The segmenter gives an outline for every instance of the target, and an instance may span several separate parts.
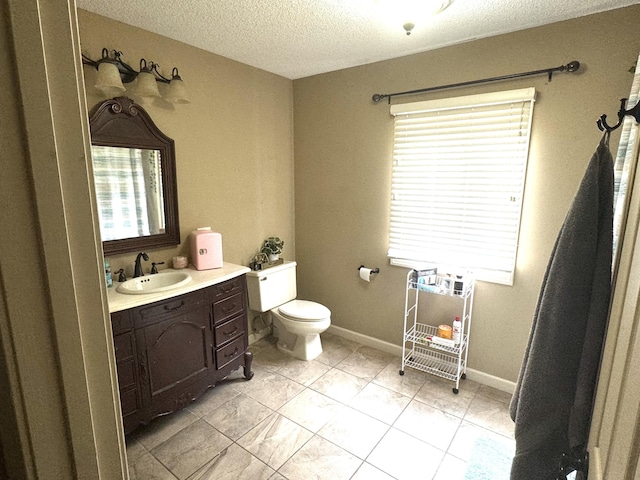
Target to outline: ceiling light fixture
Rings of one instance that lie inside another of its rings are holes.
[[[133,94],[142,97],[160,97],[157,82],[168,84],[170,89],[165,98],[174,103],[189,103],[184,83],[178,72],[177,68],[173,68],[171,78],[164,77],[158,70],[159,64],[143,59],[140,60],[140,71],[136,71],[121,59],[122,52],[113,49],[110,56],[108,49],[102,48],[102,59],[95,61],[83,54],[82,63],[98,69],[98,76],[95,87],[103,92],[108,97],[118,96],[126,91],[125,83],[130,83],[137,79]]]
[[[386,18],[393,22],[394,25],[402,24],[407,36],[411,34],[417,23],[423,22],[430,17],[441,12],[451,5],[454,0],[377,0],[378,4],[382,7],[382,15]]]
[[[407,37],[409,35],[410,35],[412,30],[415,26],[415,24],[411,22],[408,22],[404,24],[403,27],[405,29]]]

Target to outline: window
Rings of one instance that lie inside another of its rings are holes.
[[[535,90],[529,88],[518,90],[390,106],[395,118],[389,251],[392,263],[410,265],[406,261],[472,269],[477,279],[512,285],[515,264]]]
[[[92,154],[96,194],[100,221],[101,237],[105,241],[152,235],[165,232],[160,154],[158,150],[93,145],[91,148]]]

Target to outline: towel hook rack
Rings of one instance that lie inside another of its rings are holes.
[[[600,131],[604,131],[611,132],[615,130],[622,124],[623,120],[626,115],[630,115],[634,117],[637,123],[640,123],[640,101],[635,106],[628,110],[626,110],[626,106],[627,98],[623,98],[619,100],[621,103],[620,108],[617,114],[618,118],[618,122],[613,126],[608,125],[606,119],[606,114],[601,115],[597,121],[597,125]]]

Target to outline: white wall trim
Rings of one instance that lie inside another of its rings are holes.
[[[374,348],[402,357],[402,347],[391,343],[337,326],[331,324],[327,332],[362,344]],[[512,394],[515,390],[516,383],[478,370],[467,368],[467,378],[484,385]]]
[[[88,479],[127,478],[126,447],[122,424],[102,256],[90,165],[90,136],[83,79],[75,0],[10,0],[2,4],[9,16],[7,38],[12,37],[15,68],[10,77],[15,79],[19,110],[8,138],[10,146],[20,144],[23,150],[19,168],[23,185],[8,181],[8,195],[20,190],[21,198],[11,198],[13,212],[29,212],[11,233],[12,245],[0,259],[6,276],[20,261],[8,252],[20,244],[21,255],[32,259],[33,267],[20,282],[2,282],[3,300],[8,305],[0,320],[10,336],[2,341],[11,342],[12,365],[17,382],[10,385],[9,396],[20,404],[9,416],[16,415],[21,444],[11,445],[12,451],[22,449],[28,478],[58,477]],[[8,471],[9,478],[24,478],[21,474]]]
[[[474,381],[510,394],[514,393],[516,385],[515,382],[513,382],[475,369],[467,368],[467,378]]]
[[[601,451],[599,447],[594,447],[590,456],[589,474],[589,478],[595,480],[604,480],[603,474],[602,463]]]
[[[366,335],[333,325],[331,325],[327,331],[327,332],[362,344],[400,357],[402,354],[402,347],[394,344],[371,337]]]

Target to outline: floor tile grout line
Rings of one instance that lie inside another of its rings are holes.
[[[333,365],[320,362],[318,362],[329,368],[317,377],[309,381],[308,385],[281,372],[288,365],[281,365],[275,370],[271,367],[267,365],[262,365],[257,362],[255,364],[266,370],[278,375],[302,387],[302,390],[275,410],[254,398],[247,392],[234,389],[237,393],[232,398],[223,403],[223,404],[231,401],[239,395],[243,395],[250,398],[271,411],[270,415],[276,413],[291,421],[300,428],[311,432],[311,437],[286,459],[278,469],[271,467],[266,463],[252,454],[234,440],[228,437],[214,426],[203,419],[212,412],[210,412],[200,415],[190,410],[189,412],[197,419],[186,425],[159,444],[153,448],[156,448],[168,441],[175,435],[194,423],[196,420],[202,420],[213,428],[226,438],[246,452],[247,452],[262,463],[281,475],[279,471],[285,464],[316,436],[347,452],[347,453],[360,461],[360,464],[352,476],[356,474],[368,460],[371,454],[379,445],[388,433],[394,428],[420,441],[424,441],[408,433],[398,429],[395,426],[400,418],[406,411],[409,406],[414,400],[429,406],[446,414],[461,419],[452,438],[443,454],[442,458],[434,473],[434,479],[448,454],[459,460],[464,462],[464,460],[450,453],[449,450],[453,442],[463,423],[466,422],[476,428],[498,435],[506,440],[513,440],[512,438],[476,422],[468,420],[467,416],[472,405],[475,399],[481,396],[488,400],[502,404],[506,403],[502,399],[483,394],[476,390],[461,416],[445,411],[435,405],[431,405],[416,397],[422,388],[429,382],[426,378],[415,390],[412,394],[408,394],[403,391],[395,390],[384,384],[384,382],[379,376],[387,367],[396,363],[396,358],[380,369],[372,378],[362,378],[338,367],[344,360],[364,346],[360,345],[344,358]],[[346,407],[353,408],[360,413],[385,425],[385,430],[381,437],[371,449],[364,459],[344,449],[332,441],[323,437],[319,433],[326,425],[330,423],[337,413],[331,415],[315,432],[309,430],[294,420],[280,413],[281,409],[307,390],[307,389],[335,402],[340,407],[339,412]],[[395,417],[391,424],[384,422],[350,405],[350,403],[358,394],[358,393],[352,397],[346,402],[334,398],[320,391],[311,386],[325,375],[335,370],[353,376],[359,380],[363,380],[367,383],[358,391],[360,392],[370,385],[373,384],[390,392],[400,395],[409,399],[408,402]],[[153,456],[156,460],[174,476],[176,476],[141,443],[134,438],[144,452],[148,453]],[[214,459],[220,454],[218,454],[196,469],[194,472]],[[426,442],[428,444],[442,452],[443,450]],[[387,471],[386,474],[391,476]]]

